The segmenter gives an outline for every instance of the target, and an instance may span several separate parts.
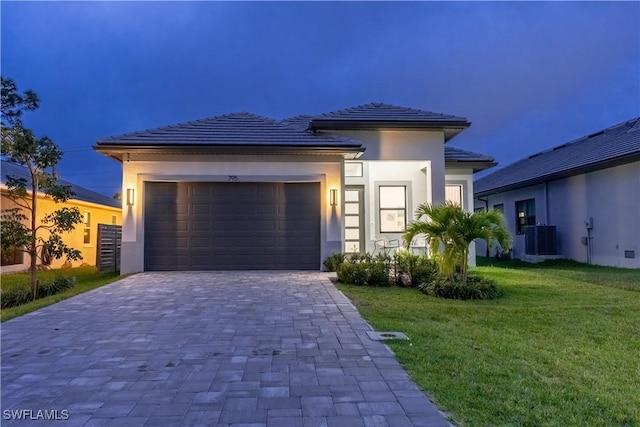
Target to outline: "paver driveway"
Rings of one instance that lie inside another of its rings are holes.
[[[445,426],[450,425],[412,381],[383,344],[370,339],[365,332],[371,329],[348,301],[333,285],[323,272],[198,272],[190,273],[142,273],[2,324],[2,426],[194,426],[198,425],[241,426]],[[32,420],[41,416],[69,419],[52,421]],[[22,421],[8,420],[18,413],[31,419]]]

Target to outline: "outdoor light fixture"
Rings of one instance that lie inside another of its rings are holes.
[[[133,206],[135,197],[134,189],[130,188],[128,188],[126,194],[126,202],[128,206]]]
[[[337,206],[337,189],[330,189],[330,205],[333,206]]]

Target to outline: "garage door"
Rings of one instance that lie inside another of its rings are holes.
[[[208,270],[275,269],[318,270],[320,265],[320,183],[239,183],[147,182],[145,189],[145,270]]]

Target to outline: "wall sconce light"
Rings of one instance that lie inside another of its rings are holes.
[[[128,188],[126,194],[126,202],[128,206],[133,206],[134,204],[135,196],[134,189],[130,188]]]
[[[337,206],[337,189],[330,189],[330,205],[333,206]]]

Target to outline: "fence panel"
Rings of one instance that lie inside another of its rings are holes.
[[[96,262],[96,266],[99,272],[119,271],[120,267],[121,248],[122,226],[106,224],[98,224],[98,239]]]

